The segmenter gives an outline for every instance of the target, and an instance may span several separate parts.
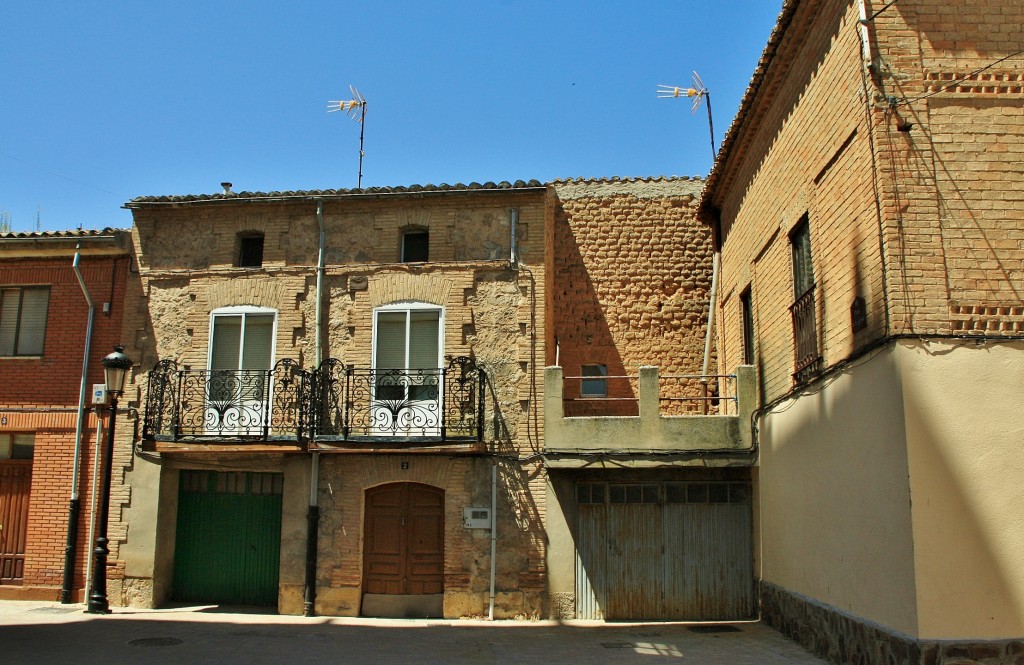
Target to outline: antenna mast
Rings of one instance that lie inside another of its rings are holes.
[[[363,157],[365,156],[364,148],[365,121],[367,104],[365,99],[357,89],[350,85],[351,100],[329,100],[327,108],[329,112],[345,111],[348,116],[360,124],[359,155],[359,164],[357,188],[361,189]]]
[[[712,164],[717,156],[717,151],[714,138],[712,112],[710,98],[710,93],[704,85],[698,74],[694,70],[691,88],[684,88],[659,84],[656,93],[658,98],[677,98],[681,96],[694,97],[691,112],[695,113],[701,104],[701,99],[706,99],[712,155]]]

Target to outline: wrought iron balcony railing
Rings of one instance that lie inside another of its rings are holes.
[[[314,435],[318,440],[365,440],[381,438],[478,441],[483,439],[484,387],[485,374],[470,358],[462,356],[450,361],[447,367],[411,370],[354,368],[334,359],[326,360],[317,372],[315,404]]]
[[[484,389],[485,373],[468,357],[457,357],[443,368],[415,370],[362,369],[349,366],[336,359],[326,359],[316,371],[302,370],[293,359],[279,360],[271,370],[203,370],[179,369],[173,360],[163,360],[150,373],[143,428],[144,440],[184,441],[206,438],[274,441],[315,439],[325,441],[477,441],[483,438]]]
[[[312,387],[312,375],[290,359],[282,359],[270,370],[201,370],[179,369],[173,360],[163,360],[150,373],[143,432],[143,439],[184,440],[201,437],[234,438],[273,440],[301,439],[309,434]]]

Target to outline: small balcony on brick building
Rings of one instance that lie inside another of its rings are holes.
[[[700,376],[660,376],[658,367],[641,367],[636,377],[601,377],[607,388],[603,396],[593,385],[595,376],[565,377],[561,367],[548,367],[545,371],[545,460],[550,468],[600,468],[608,466],[646,466],[704,464],[719,458],[724,463],[735,464],[737,458],[752,461],[750,418],[755,407],[756,395],[754,367],[740,365],[735,374]]]
[[[291,359],[280,360],[269,370],[198,370],[187,367],[179,369],[173,360],[161,361],[149,374],[142,433],[143,447],[158,451],[239,450],[273,452],[300,452],[316,446],[322,449],[403,449],[427,446],[474,446],[483,440],[485,372],[466,356],[451,359],[445,367],[418,369],[376,369],[353,367],[337,359],[327,359],[316,370],[307,370]]]

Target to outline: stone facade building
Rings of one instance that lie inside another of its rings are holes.
[[[120,596],[125,603],[150,605],[173,599],[269,604],[286,613],[394,616],[539,616],[544,606],[543,476],[539,462],[545,298],[544,249],[546,188],[537,182],[481,185],[137,198],[126,205],[133,212],[140,306],[125,327],[142,370],[136,378],[143,420],[141,449],[127,478],[133,495],[120,514],[128,534],[116,556],[124,565]],[[491,518],[495,517],[497,556],[492,564]]]
[[[124,289],[129,269],[129,234],[107,228],[101,231],[0,234],[0,475],[0,598],[81,601],[91,570],[91,538],[95,508],[95,476],[98,426],[91,387],[105,381],[100,359],[119,341],[123,314]]]
[[[760,404],[754,420],[759,456],[754,488],[758,499],[762,618],[836,662],[1018,662],[1024,627],[1024,477],[1018,445],[1024,318],[1024,75],[1024,4],[1008,1],[968,4],[924,0],[787,0],[699,204],[721,251],[719,358],[723,369],[750,361],[756,366]]]

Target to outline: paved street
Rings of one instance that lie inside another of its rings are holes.
[[[690,663],[741,665],[801,664],[824,663],[776,632],[755,622],[720,625],[665,623],[641,624],[634,623],[497,621],[352,619],[329,617],[308,618],[221,610],[213,606],[155,610],[116,609],[110,617],[84,614],[82,606],[37,602],[0,601],[0,662],[5,664],[60,665],[100,665],[164,663],[245,664],[308,662],[337,663],[649,663],[674,660]]]

